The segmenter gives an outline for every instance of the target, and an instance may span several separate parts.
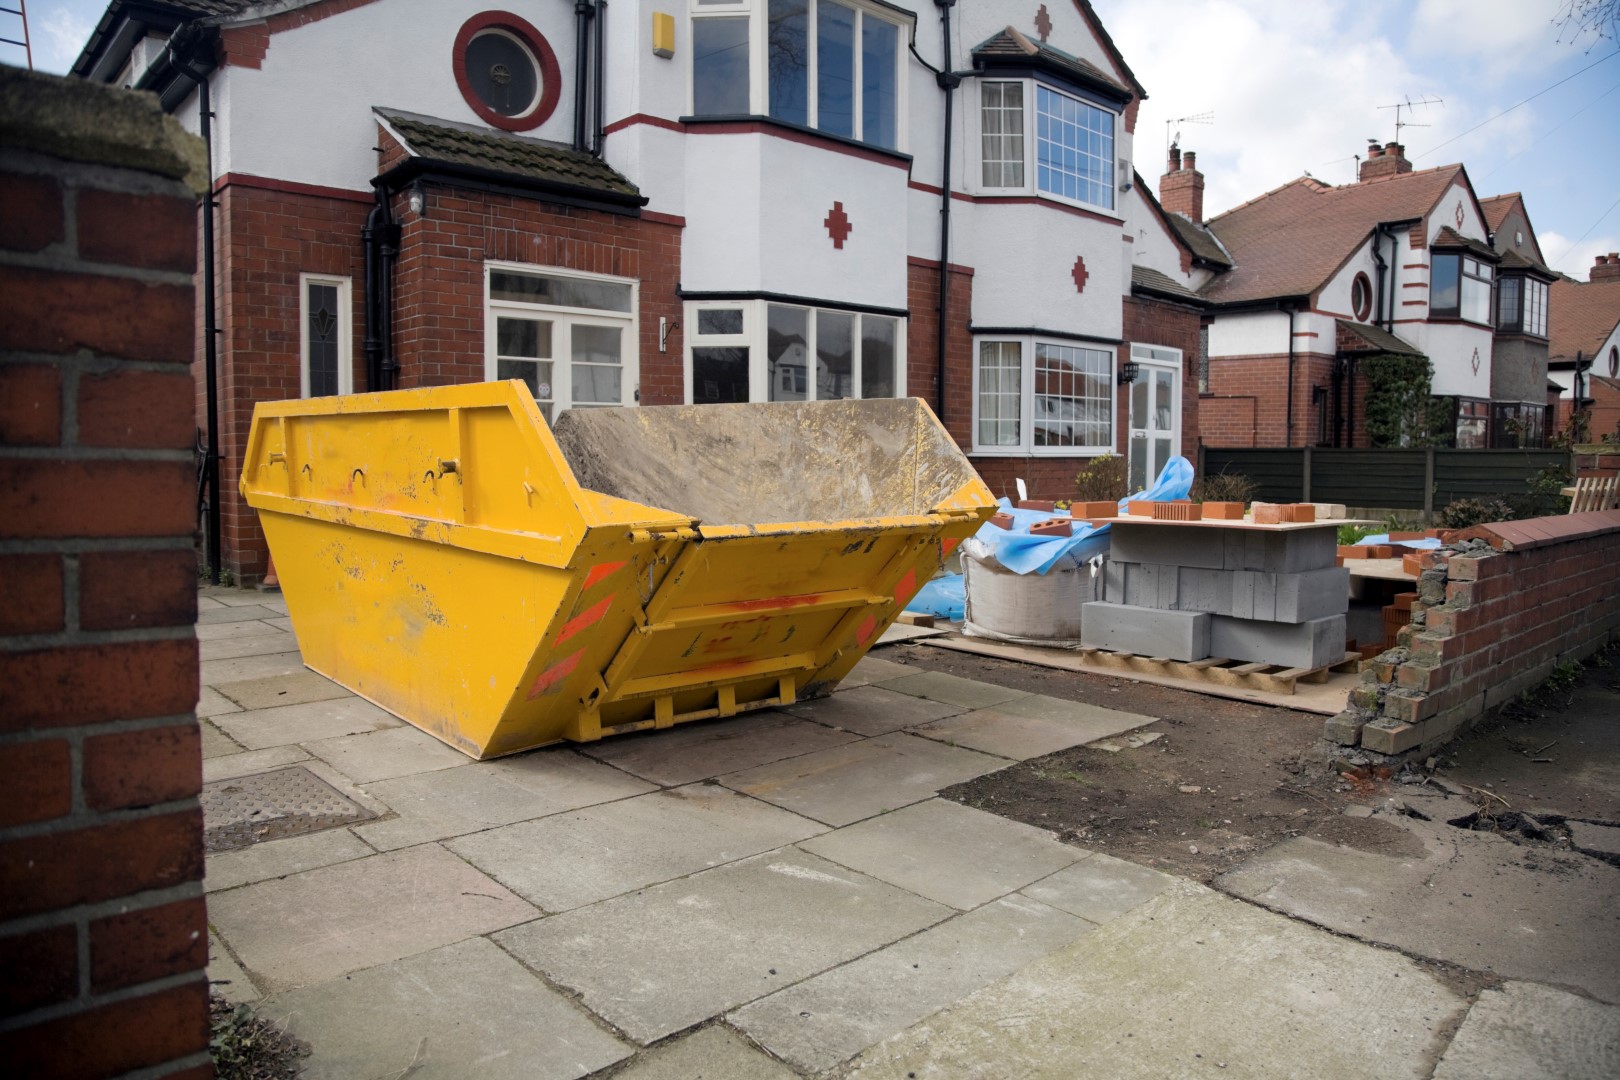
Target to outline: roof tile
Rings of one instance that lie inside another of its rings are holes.
[[[622,196],[639,196],[639,190],[603,160],[565,145],[391,109],[374,110],[400,138],[410,154],[424,159],[490,170],[517,177]]]
[[[1549,359],[1573,360],[1578,350],[1586,358],[1593,358],[1620,322],[1620,279],[1581,283],[1560,277],[1550,286],[1549,309]]]

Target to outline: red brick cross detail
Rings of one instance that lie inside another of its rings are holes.
[[[1037,13],[1034,24],[1037,30],[1041,42],[1046,43],[1052,29],[1052,23],[1046,5],[1042,4]]]
[[[845,240],[853,230],[852,225],[844,210],[841,201],[836,201],[823,224],[827,229],[836,249],[842,249]]]
[[[1089,275],[1082,256],[1077,256],[1072,268],[1072,276],[1076,285],[1077,293],[1083,293]]]

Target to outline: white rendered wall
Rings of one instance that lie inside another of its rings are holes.
[[[1411,324],[1401,336],[1423,351],[1429,357],[1434,369],[1431,391],[1437,395],[1455,395],[1485,399],[1490,398],[1491,355],[1493,336],[1489,329],[1465,323]],[[1473,369],[1473,359],[1477,349],[1479,364],[1477,372]]]
[[[1372,255],[1372,244],[1370,240],[1361,244],[1345,263],[1319,292],[1316,305],[1317,309],[1347,320],[1373,323],[1378,312],[1377,291],[1380,282],[1376,263]],[[1358,273],[1366,274],[1373,295],[1373,303],[1365,319],[1357,319],[1352,300],[1353,282]],[[1387,263],[1390,257],[1390,243],[1386,240],[1379,240]],[[1389,282],[1387,272],[1383,283],[1387,291]]]
[[[492,9],[487,0],[394,0],[359,7],[335,16],[272,34],[261,70],[232,66],[224,71],[220,127],[221,159],[218,170],[353,190],[368,190],[376,171],[376,125],[370,107],[379,106],[484,126],[456,85],[452,63],[455,36],[467,18]],[[522,134],[567,143],[572,141],[574,24],[572,4],[518,4],[518,12],[548,40],[560,65],[561,91],[555,111],[542,126]]]
[[[1122,291],[1120,269],[1125,250],[1117,224],[1096,221],[1031,203],[973,204],[971,228],[958,228],[956,235],[972,242],[963,246],[983,257],[975,264],[982,268],[974,279],[972,317],[975,326],[1035,327],[1118,339],[1122,333]],[[1076,256],[1084,256],[1088,276],[1085,291],[1077,294],[1072,272]]]
[[[1429,244],[1433,243],[1440,228],[1450,227],[1465,237],[1487,243],[1488,228],[1475,208],[1473,199],[1466,185],[1460,179],[1449,187],[1438,201],[1427,222]],[[1461,225],[1458,220],[1459,207],[1461,211]]]
[[[1283,312],[1254,312],[1222,315],[1211,324],[1209,332],[1209,355],[1213,358],[1287,354],[1289,339],[1289,316]]]
[[[1131,257],[1128,262],[1158,271],[1191,290],[1197,289],[1193,274],[1183,272],[1181,266],[1181,249],[1168,232],[1162,220],[1149,204],[1139,184],[1127,194],[1120,196],[1120,204],[1124,210],[1127,221],[1123,235],[1134,237],[1128,244],[1122,243]]]

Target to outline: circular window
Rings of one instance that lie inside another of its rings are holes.
[[[1371,312],[1372,306],[1372,288],[1370,280],[1365,273],[1358,273],[1355,277],[1352,284],[1352,306],[1355,317],[1358,321],[1366,321]]]
[[[1611,377],[1615,377],[1620,376],[1620,347],[1611,346],[1609,357],[1609,373]]]
[[[469,19],[461,28],[455,41],[453,58],[455,77],[465,101],[483,121],[502,130],[521,131],[534,129],[551,116],[560,98],[560,73],[554,52],[535,28],[523,18],[508,12],[486,12]]]

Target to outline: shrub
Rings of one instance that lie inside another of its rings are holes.
[[[1116,501],[1127,495],[1128,463],[1124,457],[1109,454],[1094,458],[1076,477],[1076,491],[1075,501]]]
[[[1454,500],[1437,513],[1435,525],[1443,529],[1458,529],[1486,523],[1509,520],[1515,517],[1513,508],[1500,498],[1484,499],[1465,499]]]
[[[1191,487],[1190,497],[1193,502],[1240,502],[1246,504],[1252,502],[1259,489],[1258,483],[1241,473],[1231,473],[1224,471],[1217,474],[1199,477]]]

